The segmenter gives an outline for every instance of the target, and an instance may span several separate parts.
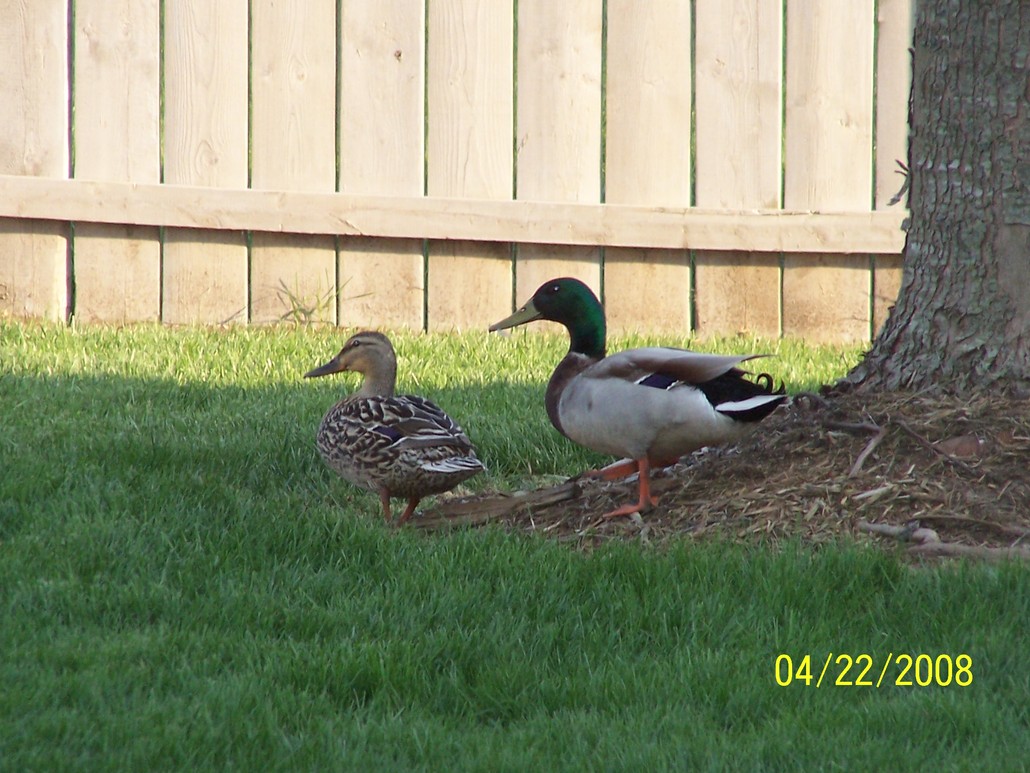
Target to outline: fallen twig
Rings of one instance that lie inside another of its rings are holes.
[[[997,547],[983,546],[973,546],[941,541],[934,530],[920,527],[918,520],[911,521],[903,526],[873,523],[862,520],[857,523],[859,530],[879,535],[892,537],[911,544],[908,548],[909,553],[927,556],[952,557],[968,557],[995,560],[1013,559],[1030,560],[1030,549],[1022,546]]]
[[[866,422],[853,423],[855,422],[845,422],[834,420],[826,420],[821,423],[828,429],[833,429],[851,432],[862,432],[874,434],[880,434],[885,429],[874,423]]]
[[[886,427],[878,427],[874,436],[867,444],[864,449],[860,452],[848,474],[849,478],[857,475],[867,458],[876,448],[886,435]]]
[[[911,428],[908,424],[901,420],[895,420],[899,427],[932,453],[973,474],[979,474],[977,470],[969,464],[946,452],[937,447],[926,438]]]
[[[1020,538],[1024,538],[1030,535],[1030,530],[1017,525],[1004,524],[960,515],[926,514],[920,517],[924,520],[933,520],[945,522],[950,521],[968,523],[996,530],[1006,534]]]
[[[918,520],[913,520],[902,526],[897,526],[888,524],[872,523],[861,519],[857,524],[858,530],[882,536],[888,536],[902,541],[923,544],[941,541],[933,529],[922,528]]]
[[[852,499],[856,501],[862,501],[868,499],[870,503],[874,502],[893,489],[892,485],[888,483],[873,489],[862,492],[853,496]]]

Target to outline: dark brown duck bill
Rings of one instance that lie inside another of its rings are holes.
[[[542,318],[540,314],[531,300],[517,311],[508,317],[494,324],[489,327],[489,332],[494,332],[524,324]]]
[[[328,375],[346,370],[345,366],[341,365],[339,357],[336,357],[328,362],[304,374],[304,378],[314,378]]]

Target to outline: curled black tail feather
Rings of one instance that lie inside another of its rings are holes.
[[[771,375],[765,372],[757,374],[754,378],[754,383],[769,394],[779,394],[781,395],[786,393],[785,387],[785,383],[781,381],[779,389],[775,389],[775,381]]]
[[[705,395],[708,400],[713,406],[728,402],[739,401],[758,396],[767,395],[785,394],[785,387],[781,384],[779,391],[774,389],[775,384],[771,376],[765,372],[756,376],[753,381],[747,378],[748,374],[742,370],[735,368],[707,382],[696,385]]]

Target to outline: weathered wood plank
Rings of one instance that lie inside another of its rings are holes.
[[[0,216],[255,231],[553,244],[778,252],[899,253],[905,241],[900,226],[908,212],[897,209],[861,212],[723,211],[614,205],[321,194],[75,180],[0,175]]]
[[[485,329],[511,306],[513,274],[512,246],[508,243],[483,241],[456,241],[434,240],[429,243],[427,325],[430,330],[452,330]]]
[[[340,191],[353,194],[420,196],[424,193],[424,40],[425,0],[342,0],[340,27],[341,52],[340,89]],[[390,241],[350,238],[341,239],[339,262],[339,324],[348,326],[424,328],[424,264],[422,239]]]
[[[333,236],[305,234],[263,233],[254,232],[251,265],[251,321],[257,323],[272,323],[284,321],[307,324],[335,324],[337,312],[337,273],[335,240]]]
[[[649,332],[689,336],[691,331],[690,256],[688,251],[676,249],[632,249],[613,247],[605,249],[604,272],[605,308],[610,330],[614,332]]]
[[[54,221],[0,219],[0,315],[9,314],[20,317],[35,317],[54,320],[66,319],[68,302],[67,239],[68,225]]]
[[[510,200],[513,186],[512,122],[513,118],[513,0],[482,3],[477,0],[433,0],[428,7],[428,51],[427,55],[428,121],[427,192],[431,196]],[[503,243],[432,240],[428,246],[427,326],[434,330],[485,328],[511,305],[513,272],[510,244]]]
[[[877,210],[891,206],[889,202],[902,187],[905,179],[900,172],[899,162],[907,165],[908,149],[908,112],[911,81],[911,51],[913,31],[914,0],[879,0],[877,7],[877,65],[876,78],[877,100],[876,135],[876,184],[874,205]],[[906,202],[902,200],[897,206],[904,207]]]
[[[908,164],[908,101],[911,83],[911,53],[914,9],[912,0],[880,0],[877,7],[877,53],[876,184],[875,209],[891,207],[890,201],[902,187],[904,179],[898,172],[898,161]],[[902,255],[875,255],[874,261],[873,292],[873,335],[881,329],[898,294],[902,278]],[[900,209],[907,205],[906,199],[893,206]]]
[[[618,204],[688,207],[691,203],[690,124],[691,117],[690,0],[671,0],[661,3],[641,3],[634,0],[608,0],[605,201]],[[686,250],[636,250],[611,247],[604,252],[604,300],[609,327],[614,331],[646,330],[687,335],[691,327],[690,256]]]
[[[160,86],[159,82],[160,8],[153,0],[78,0],[75,15],[75,131],[76,153],[74,174],[85,178],[156,183],[160,181]],[[80,223],[76,227],[73,254],[76,320],[116,322],[158,320],[161,307],[161,246],[157,227],[112,224]]]
[[[872,94],[873,20],[872,5],[841,0],[788,0],[787,11],[786,129],[784,204],[787,208],[809,208],[827,210],[868,210],[873,199],[872,172]],[[784,257],[783,298],[783,334],[828,341],[869,340],[871,323],[870,314],[871,273],[869,256],[802,256],[788,253]]]
[[[746,335],[778,338],[780,331],[780,253],[773,252],[708,251],[696,252],[695,278],[696,286],[696,333],[703,337],[734,335]]]
[[[251,185],[263,189],[334,192],[335,188],[336,54],[336,0],[251,0],[252,113]],[[252,238],[250,269],[250,317],[252,322],[273,322],[283,320],[336,323],[336,248],[333,236],[288,237],[258,232]]]
[[[247,186],[248,0],[223,0],[215,4],[202,0],[182,0],[165,5],[165,181],[172,183],[239,189]],[[169,323],[222,323],[247,320],[248,301],[246,240],[242,233],[188,229],[169,229],[165,235],[162,298],[162,318]]]
[[[698,0],[696,11],[697,26],[697,206],[708,208],[740,209],[780,207],[781,162],[782,6],[762,0]],[[776,337],[780,332],[780,255],[751,252],[714,252],[703,250],[695,254],[696,307],[695,318],[698,333],[705,336],[745,333]]]
[[[5,2],[0,15],[0,99],[4,116],[0,124],[0,174],[67,176],[69,163],[68,134],[68,22],[66,0],[35,0],[31,2]],[[65,320],[68,311],[67,224],[53,221],[1,221],[0,226],[0,313]]]
[[[548,0],[519,0],[517,71],[518,84],[516,141],[517,199],[556,202],[599,202],[600,198],[602,0],[569,0],[559,3]],[[598,249],[541,244],[519,246],[516,258],[516,302],[523,303],[543,281],[559,276],[576,276],[600,292],[600,254]]]

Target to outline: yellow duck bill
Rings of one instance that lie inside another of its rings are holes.
[[[541,318],[541,314],[536,308],[532,301],[530,301],[510,316],[494,324],[489,327],[489,332],[493,332],[518,326]]]

